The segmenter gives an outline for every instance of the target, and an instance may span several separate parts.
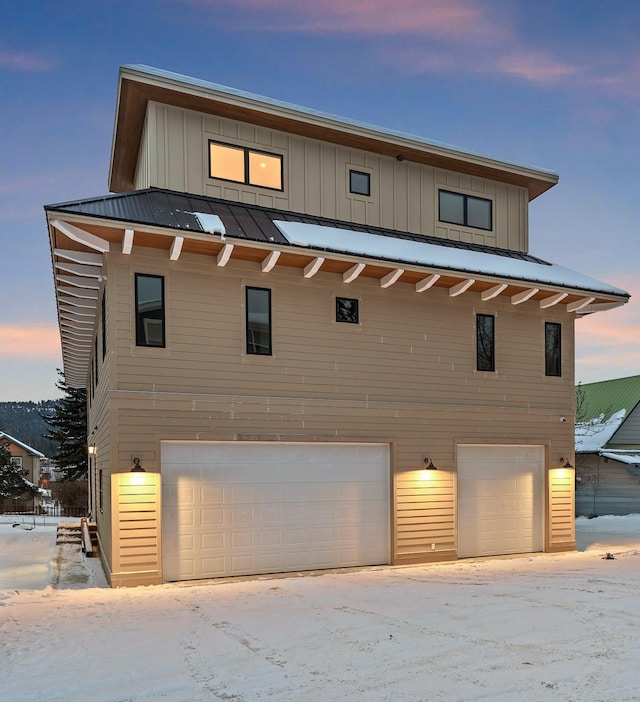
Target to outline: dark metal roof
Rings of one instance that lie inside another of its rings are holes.
[[[224,224],[227,236],[237,238],[289,246],[288,242],[275,224],[274,220],[292,221],[327,226],[447,247],[507,257],[519,260],[548,265],[546,261],[525,253],[465,242],[448,240],[428,235],[423,235],[290,212],[157,188],[152,188],[120,194],[112,194],[101,197],[44,206],[46,211],[78,214],[130,223],[156,226],[186,231],[204,232],[196,213],[213,214],[218,215]]]

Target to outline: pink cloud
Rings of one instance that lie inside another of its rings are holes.
[[[516,50],[496,60],[492,68],[499,73],[523,79],[528,82],[543,85],[561,83],[574,78],[582,71],[576,66],[555,58],[551,55],[537,51]]]
[[[55,63],[50,59],[34,52],[0,49],[0,69],[6,69],[27,72],[39,72],[50,71],[55,68]]]
[[[232,0],[185,0],[190,4],[219,11],[222,4],[234,8],[248,8],[264,14],[264,28],[275,30],[314,33],[354,33],[374,35],[419,35],[430,34],[439,36],[479,36],[498,32],[498,17],[489,16],[487,6],[475,0],[379,0],[321,0]]]
[[[23,359],[42,359],[59,360],[61,352],[59,333],[57,325],[49,324],[41,324],[9,325],[0,325],[0,358]]]

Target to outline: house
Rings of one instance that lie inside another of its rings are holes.
[[[556,184],[557,174],[484,156],[149,67],[125,65],[120,71],[109,179],[110,195],[46,206],[66,382],[88,390],[91,513],[97,523],[103,565],[112,586],[364,565],[430,563],[474,556],[574,549],[574,322],[578,317],[625,304],[627,292],[529,254],[528,203]]]
[[[41,478],[41,463],[45,458],[44,454],[5,432],[0,431],[0,439],[10,452],[12,463],[20,467],[24,472],[24,478],[35,486],[39,486]],[[0,513],[21,512],[32,512],[35,507],[35,498],[31,496],[19,498],[0,498]]]
[[[621,515],[640,512],[640,375],[623,378],[578,385],[576,399],[576,515],[589,516],[608,514]]]

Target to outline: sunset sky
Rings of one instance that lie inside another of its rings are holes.
[[[492,157],[553,170],[561,175],[559,184],[530,204],[530,252],[629,291],[633,300],[623,308],[577,321],[576,380],[584,382],[640,374],[640,245],[640,4],[632,0],[535,0],[167,0],[51,1],[8,2],[0,29],[0,121],[3,133],[0,162],[1,294],[3,314],[0,323],[0,401],[50,399],[60,395],[54,387],[61,362],[44,204],[106,194],[118,72],[121,64],[145,64],[438,141]]]

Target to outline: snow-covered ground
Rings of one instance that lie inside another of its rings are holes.
[[[430,566],[372,568],[352,571],[159,586],[117,590],[101,587],[93,565],[75,555],[75,566],[91,572],[83,586],[63,572],[73,558],[52,558],[51,526],[27,530],[0,523],[0,699],[12,702],[43,700],[50,702],[201,702],[212,700],[398,701],[496,701],[628,702],[640,700],[640,515],[577,520],[579,549],[577,553],[473,560]],[[30,586],[7,585],[8,561],[25,554],[18,568],[26,567],[29,557],[50,559],[47,585],[40,562]]]

